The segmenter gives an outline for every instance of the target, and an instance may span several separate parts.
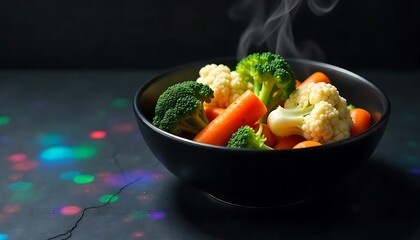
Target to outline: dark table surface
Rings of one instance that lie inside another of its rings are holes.
[[[119,71],[79,70],[12,71],[2,70],[0,77],[0,239],[223,239],[420,239],[420,158],[419,153],[420,71],[357,71],[387,93],[392,103],[392,114],[387,129],[379,146],[365,166],[340,189],[299,208],[289,209],[243,209],[225,205],[182,183],[164,168],[150,152],[137,128],[132,107],[132,99],[137,88],[161,71],[157,70]]]

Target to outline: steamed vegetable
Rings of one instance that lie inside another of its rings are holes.
[[[279,137],[297,134],[303,136],[306,140],[310,140],[325,143],[333,142],[350,137],[349,130],[352,125],[352,122],[347,107],[341,110],[341,100],[347,106],[346,101],[337,94],[335,99],[325,93],[334,93],[334,91],[322,91],[325,90],[333,90],[330,86],[325,85],[323,89],[318,89],[315,100],[308,96],[305,91],[298,92],[294,99],[298,104],[293,107],[285,108],[280,106],[268,115],[267,123],[274,134]],[[307,86],[314,89],[313,85],[322,84],[326,83],[320,83],[314,84],[312,83]],[[295,90],[298,91],[305,87]],[[334,100],[340,100],[338,103]],[[344,113],[347,109],[347,114]]]
[[[204,103],[204,111],[208,120],[211,121],[213,120],[225,110],[225,108],[217,107],[206,105]]]
[[[277,141],[276,137],[271,131],[268,125],[264,123],[257,123],[252,126],[251,127],[255,130],[253,131],[258,132],[261,127],[262,129],[262,134],[266,139],[264,143],[268,146],[273,148],[275,145]]]
[[[273,149],[265,144],[266,139],[264,135],[262,134],[263,130],[263,128],[261,125],[256,133],[253,128],[247,125],[246,125],[242,127],[241,127],[234,133],[232,135],[228,142],[227,147],[236,148],[247,148],[256,149],[267,150],[271,150]]]
[[[240,95],[244,92],[249,89],[254,89],[251,83],[246,81],[239,76],[235,71],[231,71],[229,67],[225,65],[221,64],[207,64],[199,70],[199,77],[196,81],[210,86],[214,92],[214,97],[210,103],[204,103],[209,106],[225,108],[233,102]]]
[[[331,83],[331,82],[328,76],[322,72],[315,72],[308,77],[302,82],[298,84],[297,88],[308,84],[311,83],[319,83],[317,82]]]
[[[353,136],[361,133],[365,131],[370,127],[372,118],[370,113],[366,110],[361,108],[357,108],[353,106],[350,106],[350,115],[352,119],[353,123],[353,125],[350,130],[350,136]]]
[[[296,134],[292,134],[292,135],[281,137],[279,137],[274,148],[275,149],[291,149],[297,144],[301,142],[306,140],[304,137]]]
[[[338,117],[340,121],[338,123],[339,125],[335,126],[334,130],[339,132],[334,134],[336,140],[343,139],[349,137],[343,132],[348,132],[353,123],[350,116],[349,110],[347,107],[347,100],[341,96],[337,88],[333,85],[328,83],[322,82],[316,83],[310,83],[306,85],[300,87],[290,94],[289,98],[285,101],[284,108],[294,108],[298,106],[305,107],[317,104],[321,101],[325,101],[329,103],[338,111],[339,115]],[[344,134],[342,137],[340,133]]]
[[[236,71],[242,79],[252,83],[254,92],[266,106],[269,113],[279,105],[281,101],[286,100],[291,92],[295,90],[296,86],[295,75],[290,66],[282,56],[268,52],[258,53],[251,54],[241,60],[236,67]],[[265,122],[266,115],[261,121],[261,122]]]
[[[350,129],[353,124],[345,98],[341,97],[337,88],[331,84],[322,82],[310,83],[300,87],[291,93],[289,97],[286,101],[284,107],[279,107],[271,112],[268,118],[268,124],[273,133],[278,136],[286,136],[296,134],[303,136],[307,140],[313,140],[322,143],[334,142],[340,140],[348,138]]]
[[[305,148],[312,147],[321,146],[322,144],[316,141],[308,140],[300,142],[293,147],[293,149]]]
[[[153,125],[163,130],[171,133],[177,135],[184,133],[195,135],[199,133],[209,122],[205,114],[203,107],[203,102],[210,102],[213,97],[213,90],[207,85],[199,83],[195,81],[185,81],[169,87],[159,97],[155,109],[155,115],[153,119]]]
[[[168,88],[158,99],[153,120],[153,124],[163,130],[174,134],[187,137],[197,142],[219,146],[262,149],[287,149],[317,145],[339,141],[362,132],[371,126],[371,118],[369,112],[360,108],[355,109],[354,106],[348,106],[347,101],[339,92],[327,75],[322,72],[314,72],[301,82],[296,77],[290,66],[281,56],[268,52],[251,54],[239,61],[233,72],[228,66],[221,64],[208,64],[200,69],[198,78],[194,81],[189,81],[176,84]]]
[[[256,122],[263,116],[266,114],[267,110],[265,106],[255,94],[252,91],[248,90],[241,95],[221,113],[200,132],[195,136],[193,140],[198,142],[220,146],[226,146],[232,134],[244,125],[252,125]]]

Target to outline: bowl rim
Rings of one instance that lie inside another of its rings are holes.
[[[328,149],[352,143],[366,136],[374,133],[379,128],[388,121],[391,114],[391,104],[388,96],[383,90],[362,76],[341,67],[324,62],[301,58],[285,58],[289,62],[302,63],[338,71],[347,75],[349,75],[368,85],[377,92],[383,106],[383,112],[378,121],[374,123],[371,127],[364,132],[346,139],[331,143],[321,145],[316,147],[295,149],[275,149],[267,151],[267,150],[240,148],[231,148],[224,146],[217,146],[209,144],[201,143],[169,133],[160,129],[152,124],[143,113],[138,105],[139,100],[148,87],[163,77],[174,72],[182,69],[194,67],[200,64],[207,64],[213,62],[219,62],[221,63],[236,60],[233,58],[226,57],[224,58],[218,58],[203,60],[201,60],[179,65],[164,70],[142,85],[136,90],[133,101],[133,108],[137,116],[146,126],[159,134],[171,139],[177,141],[196,147],[212,150],[226,151],[263,152],[306,152],[317,151],[323,149]]]

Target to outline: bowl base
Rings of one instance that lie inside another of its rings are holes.
[[[207,193],[207,195],[218,202],[231,206],[236,207],[242,208],[257,209],[269,209],[267,208],[283,209],[302,206],[312,200],[313,197],[311,196],[305,198],[300,200],[290,201],[284,202],[286,201],[272,201],[274,200],[266,201],[258,200],[260,201],[243,201],[236,199],[236,201],[234,200],[225,200],[225,198],[221,198],[211,194]]]

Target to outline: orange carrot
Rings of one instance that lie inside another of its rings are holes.
[[[371,125],[375,124],[376,123],[381,119],[382,115],[382,113],[380,112],[372,112],[371,115]]]
[[[219,114],[225,110],[225,108],[210,106],[205,105],[204,107],[204,111],[208,120],[211,121],[215,119]]]
[[[262,126],[262,134],[266,139],[265,144],[270,147],[274,147],[276,142],[276,137],[272,132],[267,124],[261,123],[257,123],[253,125],[254,132],[255,131],[256,133],[259,129],[260,125]]]
[[[247,90],[241,95],[199,133],[192,139],[198,142],[220,146],[225,146],[234,132],[242,126],[247,125],[251,126],[267,113],[267,109],[263,102],[251,91]]]
[[[288,135],[290,136],[281,137],[277,139],[277,142],[275,146],[274,145],[274,149],[291,149],[297,144],[301,142],[306,140],[303,136],[297,135]]]
[[[371,115],[367,110],[360,108],[352,108],[350,111],[350,115],[353,121],[353,125],[350,130],[350,136],[353,136],[361,133],[365,131],[370,127],[371,123]]]
[[[330,79],[324,73],[320,72],[316,72],[314,73],[308,77],[297,86],[300,87],[301,87],[310,83],[316,83],[320,82],[331,83]]]
[[[301,81],[296,79],[295,81],[296,83],[296,88],[298,88],[300,86],[302,82]]]
[[[307,141],[303,141],[297,144],[292,148],[294,149],[303,148],[314,147],[319,146],[322,144],[316,141],[306,140]]]

